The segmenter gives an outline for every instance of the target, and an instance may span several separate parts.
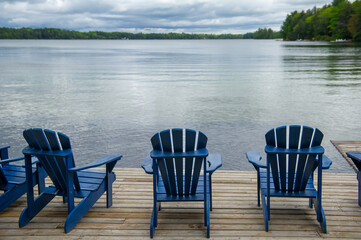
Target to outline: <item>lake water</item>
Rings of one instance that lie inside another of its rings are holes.
[[[46,128],[66,133],[71,139],[77,164],[90,162],[109,153],[122,153],[124,157],[118,167],[140,167],[143,159],[151,150],[150,138],[155,132],[169,128],[184,127],[203,131],[208,137],[208,148],[210,152],[223,154],[223,169],[254,170],[245,157],[245,152],[252,150],[264,152],[264,134],[273,127],[292,124],[300,124],[319,128],[325,135],[323,143],[327,155],[334,161],[330,171],[353,172],[351,168],[331,144],[329,140],[361,140],[361,47],[349,43],[345,44],[320,42],[285,42],[270,40],[156,40],[145,41],[89,40],[1,40],[0,45],[0,106],[0,145],[12,145],[10,153],[14,156],[21,154],[21,149],[26,146],[22,136],[22,130],[32,127]]]

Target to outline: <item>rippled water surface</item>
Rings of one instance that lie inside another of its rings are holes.
[[[270,128],[290,124],[302,124],[319,128],[325,134],[324,145],[328,156],[333,160],[332,171],[353,172],[329,140],[361,140],[361,47],[351,43],[345,44],[317,42],[286,42],[255,40],[191,40],[115,41],[97,40],[93,41],[69,40],[1,40],[0,45],[0,105],[0,145],[10,144],[12,156],[19,155],[26,144],[22,137],[22,131],[27,128],[38,127],[61,131],[71,138],[77,164],[87,163],[108,153],[122,153],[124,156],[118,167],[139,167],[144,157],[151,149],[150,138],[156,131],[176,127],[185,127],[203,131],[208,137],[208,148],[210,152],[221,153],[223,157],[223,169],[253,170],[245,157],[245,152],[251,150],[264,151],[264,135]]]

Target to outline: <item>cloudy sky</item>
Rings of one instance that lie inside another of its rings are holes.
[[[331,0],[216,0],[0,0],[0,27],[28,27],[37,28],[50,27],[83,31],[95,30],[106,31],[149,32],[175,32],[198,33],[244,33],[267,27],[275,30],[279,29],[287,14],[295,10],[307,10],[315,6],[320,7],[327,3],[331,3]]]

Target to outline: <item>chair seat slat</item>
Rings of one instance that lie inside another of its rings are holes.
[[[286,193],[281,191],[277,191],[273,189],[271,189],[270,192],[270,196],[275,197],[296,197],[301,198],[299,197],[310,198],[316,198],[317,194],[317,191],[314,189],[307,189],[303,191],[295,192],[288,192]],[[266,189],[262,189],[262,194],[266,196],[267,196],[267,192]]]
[[[3,172],[5,176],[24,177],[25,177],[25,169],[22,167],[19,168],[21,169],[16,169],[16,170],[8,166],[7,165],[5,169],[5,167],[3,168]],[[36,168],[36,167],[31,168],[33,169],[33,173],[35,173],[37,169]]]
[[[82,170],[77,172],[79,177],[85,177],[96,178],[100,178],[100,179],[104,178],[106,174],[104,174],[106,173],[99,170]]]
[[[158,201],[162,202],[171,201],[204,201],[204,194],[202,193],[198,193],[194,195],[182,196],[176,196],[164,194],[162,195],[157,195]]]

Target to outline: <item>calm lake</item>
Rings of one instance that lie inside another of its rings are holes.
[[[144,157],[151,151],[150,138],[155,132],[174,127],[184,127],[203,131],[208,137],[208,148],[211,153],[221,153],[223,157],[223,169],[242,170],[253,170],[253,166],[246,161],[245,152],[250,150],[264,152],[264,135],[269,129],[283,125],[300,124],[319,128],[325,135],[323,142],[327,155],[334,161],[330,171],[354,172],[348,164],[331,144],[329,140],[361,140],[361,47],[350,43],[304,42],[285,42],[269,40],[97,40],[0,40],[0,106],[0,145],[11,145],[10,156],[18,156],[26,145],[21,132],[30,127],[46,128],[66,133],[71,139],[77,165],[87,163],[107,154],[114,153],[124,154],[118,167],[140,167]]]

